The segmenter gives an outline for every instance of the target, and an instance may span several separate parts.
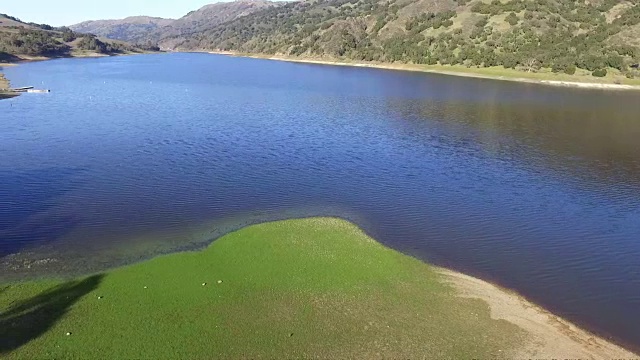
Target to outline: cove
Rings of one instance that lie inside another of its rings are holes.
[[[640,191],[640,103],[635,93],[560,88],[384,70],[289,63],[201,54],[167,54],[95,59],[63,59],[3,69],[13,86],[44,84],[52,94],[29,94],[0,102],[0,255],[1,277],[46,275],[50,271],[96,270],[109,268],[131,254],[142,259],[160,253],[201,246],[227,230],[274,217],[335,216],[350,219],[383,244],[420,259],[468,273],[513,289],[553,312],[636,349],[640,344]]]

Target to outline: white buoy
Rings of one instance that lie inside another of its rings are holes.
[[[71,332],[67,332],[66,335],[66,336],[70,336],[71,334]]]
[[[202,286],[206,286],[207,284],[205,281],[203,284],[202,282]]]
[[[218,280],[217,283],[220,284],[224,282],[222,280]]]

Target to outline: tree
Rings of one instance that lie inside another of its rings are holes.
[[[504,68],[510,68],[515,69],[515,68],[518,64],[518,62],[514,54],[510,53],[509,53],[502,55],[502,61],[501,61]]]
[[[620,55],[613,53],[614,54],[609,54],[606,61],[608,66],[622,71],[624,66],[624,59]]]
[[[569,64],[564,70],[565,73],[569,75],[574,75],[576,71],[576,67],[575,64]]]
[[[518,24],[519,20],[517,16],[514,12],[511,12],[505,19],[505,21],[509,23],[510,25],[514,26]]]

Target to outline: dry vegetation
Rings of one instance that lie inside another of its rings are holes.
[[[90,33],[102,37],[141,44],[146,44],[150,42],[155,44],[170,37],[178,37],[208,30],[218,25],[269,7],[279,6],[279,4],[264,0],[243,0],[231,2],[221,2],[207,5],[197,10],[193,11],[178,19],[167,19],[139,16],[116,20],[109,20],[89,21],[70,26],[72,30],[84,33]]]

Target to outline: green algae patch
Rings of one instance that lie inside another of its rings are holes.
[[[0,354],[2,358],[214,358],[284,358],[299,357],[346,358],[392,357],[397,358],[469,358],[508,357],[509,350],[522,346],[524,334],[518,327],[505,321],[491,319],[488,306],[483,301],[459,297],[433,267],[383,246],[346,221],[330,218],[312,218],[274,222],[251,226],[224,236],[202,251],[168,255],[105,273],[71,281],[35,281],[0,286]]]

